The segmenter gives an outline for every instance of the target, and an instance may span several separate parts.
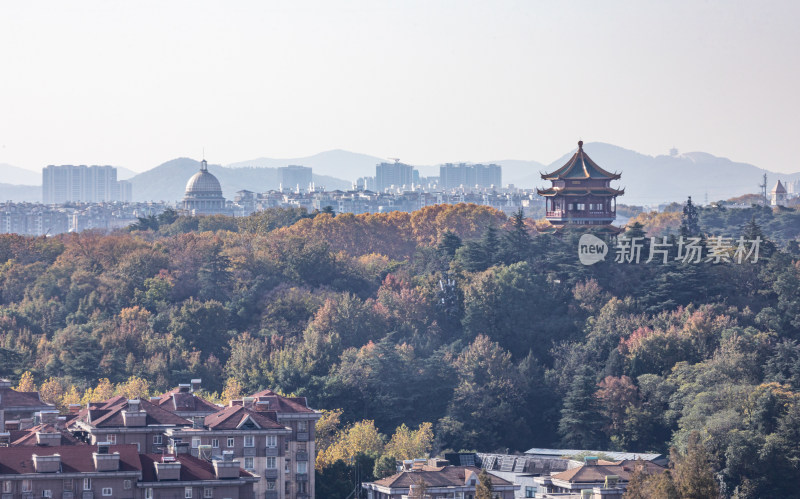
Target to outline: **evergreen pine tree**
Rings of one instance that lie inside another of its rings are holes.
[[[591,448],[595,446],[600,425],[600,419],[596,407],[596,401],[595,397],[596,381],[595,376],[590,367],[586,365],[581,365],[572,380],[571,386],[564,400],[558,431],[562,438],[561,443],[569,448]]]
[[[692,202],[691,196],[689,196],[687,201],[683,207],[683,212],[680,229],[680,235],[684,237],[697,236],[701,234],[699,222],[699,214],[697,209]]]
[[[521,207],[511,218],[511,228],[504,236],[502,243],[503,260],[508,264],[514,263],[527,260],[531,254],[532,239],[524,222],[524,213]]]

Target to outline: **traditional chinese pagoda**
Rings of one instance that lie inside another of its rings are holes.
[[[537,193],[546,198],[546,218],[556,230],[571,227],[578,228],[584,226],[588,229],[592,229],[616,233],[619,231],[610,224],[616,219],[616,197],[624,194],[624,189],[617,189],[610,186],[611,181],[620,179],[621,175],[617,173],[610,173],[599,166],[583,151],[583,141],[579,141],[577,151],[565,165],[552,173],[542,174],[541,178],[552,182],[551,188],[537,189]]]

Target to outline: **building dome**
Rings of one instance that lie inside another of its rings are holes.
[[[206,170],[202,170],[192,176],[187,183],[185,192],[188,197],[190,194],[197,195],[222,195],[221,185],[215,176]]]
[[[212,174],[208,172],[206,159],[201,162],[200,171],[196,173],[188,180],[183,201],[183,209],[196,214],[222,214],[227,212],[226,207],[226,202],[222,194],[221,186],[217,178]]]

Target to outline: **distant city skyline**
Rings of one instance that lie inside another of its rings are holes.
[[[410,165],[434,165],[457,161],[483,162],[513,159],[552,162],[574,148],[577,140],[611,143],[649,155],[667,154],[673,145],[682,152],[702,151],[784,174],[800,170],[791,153],[800,114],[800,70],[793,63],[800,36],[793,24],[800,14],[800,2],[691,1],[649,2],[623,1],[461,2],[383,1],[235,2],[186,1],[129,3],[81,0],[74,2],[8,2],[0,6],[0,40],[5,78],[0,83],[0,162],[37,172],[49,164],[107,164],[142,172],[172,158],[205,156],[211,163],[228,164],[260,157],[293,158],[339,148],[385,158],[398,157]]]

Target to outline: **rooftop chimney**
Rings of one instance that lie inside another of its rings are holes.
[[[270,402],[268,401],[259,400],[256,403],[255,409],[260,412],[265,412],[269,410],[270,408]]]
[[[180,478],[181,463],[173,456],[163,456],[162,461],[155,461],[156,477],[158,481],[169,480],[179,480]]]
[[[61,463],[60,454],[56,454],[44,456],[38,456],[37,454],[33,454],[34,469],[36,473],[54,473],[59,472]]]
[[[59,413],[57,410],[45,410],[39,412],[39,419],[41,424],[49,424],[53,425],[57,424]]]
[[[243,406],[244,404],[243,400],[232,400],[231,399],[230,404],[231,407],[236,406]]]
[[[191,384],[179,384],[178,387],[178,392],[185,393],[186,393],[190,392],[191,388]]]
[[[81,405],[79,404],[69,404],[68,406],[68,410],[70,414],[75,414],[79,413],[81,409]]]
[[[0,379],[0,388],[9,388],[11,387],[11,383],[10,380],[4,379]]]
[[[196,417],[192,417],[193,429],[203,429],[204,427],[204,418],[199,416],[194,416]]]
[[[146,426],[147,413],[141,409],[140,401],[137,399],[132,399],[128,401],[127,409],[122,412],[124,426],[129,427],[141,427]]]
[[[108,443],[98,444],[98,451],[92,454],[95,467],[95,471],[101,472],[112,471],[119,471],[119,464],[120,456],[118,452],[113,453],[109,453]]]
[[[151,398],[150,396],[150,402],[157,405],[160,401],[160,397],[156,396],[152,396]]]
[[[239,477],[239,471],[240,467],[238,461],[228,460],[224,459],[222,461],[214,459],[213,464],[215,474],[217,479],[231,479]]]
[[[191,385],[191,392],[195,392],[200,390],[202,380],[197,378],[195,379],[191,379],[190,383]]]
[[[594,456],[585,456],[584,459],[584,464],[587,466],[596,466],[598,463],[598,457]]]
[[[256,399],[253,397],[245,397],[242,399],[243,405],[246,408],[252,408]]]
[[[61,441],[62,435],[58,432],[50,432],[46,433],[42,432],[36,432],[36,439],[37,445],[44,446],[57,446],[61,445]]]

